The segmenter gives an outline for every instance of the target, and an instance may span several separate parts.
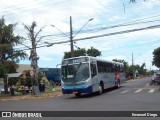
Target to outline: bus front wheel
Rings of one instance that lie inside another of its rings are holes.
[[[75,95],[76,97],[80,97],[81,95],[81,93],[76,93]]]

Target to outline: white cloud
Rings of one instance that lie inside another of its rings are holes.
[[[45,25],[55,25],[57,28],[66,33],[70,33],[70,24],[69,17],[72,16],[73,29],[73,33],[81,29],[81,28],[90,18],[94,18],[94,20],[88,23],[82,30],[85,30],[87,31],[83,33],[82,31],[75,37],[75,39],[79,38],[92,36],[116,32],[125,30],[145,27],[147,26],[159,24],[159,22],[155,22],[151,24],[140,24],[132,26],[119,27],[112,29],[100,30],[95,28],[111,26],[116,25],[120,23],[125,23],[136,20],[141,19],[148,20],[152,20],[159,19],[159,17],[151,17],[159,14],[156,12],[160,10],[159,5],[160,4],[158,0],[151,0],[143,2],[143,0],[134,4],[128,4],[128,1],[124,1],[125,3],[126,11],[124,14],[122,1],[116,0],[79,0],[57,1],[59,0],[51,1],[41,0],[37,1],[29,0],[24,1],[20,0],[13,1],[9,0],[0,0],[1,4],[0,6],[1,10],[0,15],[4,15],[6,19],[7,23],[14,23],[19,22],[20,24],[16,30],[16,33],[27,36],[23,28],[22,23],[29,25],[35,20],[38,26],[37,26],[36,30]],[[154,29],[150,30],[139,31],[125,34],[122,34],[93,39],[90,39],[82,41],[77,41],[76,45],[81,48],[89,48],[92,46],[103,52],[103,57],[110,59],[115,59],[113,58],[122,59],[126,59],[129,61],[128,57],[131,58],[131,54],[133,51],[135,55],[139,53],[143,53],[144,55],[140,57],[140,59],[135,60],[135,63],[141,63],[145,61],[148,65],[147,66],[148,69],[152,60],[152,52],[144,53],[147,51],[152,51],[155,47],[159,47],[158,39],[160,38],[160,29]],[[38,55],[40,56],[40,63],[42,67],[43,61],[48,61],[48,65],[52,61],[59,63],[65,51],[70,51],[70,47],[69,43],[43,48],[37,49]],[[57,35],[50,37],[46,38],[40,43],[43,45],[45,41],[50,42],[69,40],[69,38],[63,36],[61,32],[55,28],[47,26],[44,30],[41,35],[47,35],[52,34]],[[87,30],[91,28],[93,31]],[[27,51],[28,55],[31,52]],[[43,66],[47,65],[46,62]]]
[[[45,56],[42,56],[41,55],[40,60],[45,61],[53,61],[53,58]]]

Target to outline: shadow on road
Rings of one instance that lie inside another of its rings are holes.
[[[74,95],[66,99],[77,99],[86,98],[90,98],[100,96],[98,93],[99,92],[96,92],[88,94],[83,94],[79,97],[74,96]],[[114,87],[106,89],[105,89],[102,94],[102,95],[116,90],[118,89]],[[123,87],[125,86],[121,86],[119,89]]]

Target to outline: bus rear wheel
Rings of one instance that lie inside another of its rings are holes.
[[[81,93],[76,93],[75,95],[76,97],[80,97],[81,95]]]
[[[101,83],[99,84],[98,93],[99,95],[103,93],[103,85]]]
[[[120,88],[120,80],[117,80],[116,83],[116,87],[117,89]]]

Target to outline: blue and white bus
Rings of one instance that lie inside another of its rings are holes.
[[[109,61],[94,57],[88,56],[81,56],[79,57],[72,57],[74,58],[63,59],[61,66],[61,79],[62,93],[65,94],[74,94],[78,97],[79,96],[83,93],[88,93],[97,92],[100,94],[106,89],[108,88],[115,87],[119,88],[121,84],[125,82],[124,64],[112,61]]]

